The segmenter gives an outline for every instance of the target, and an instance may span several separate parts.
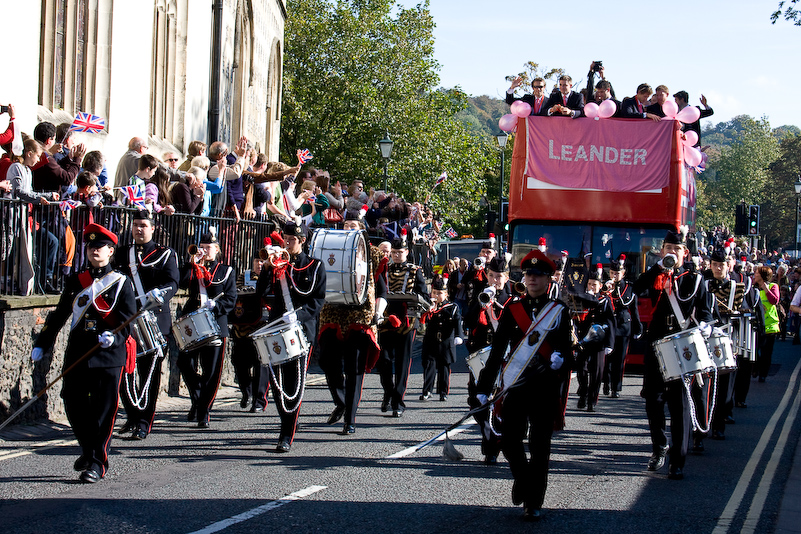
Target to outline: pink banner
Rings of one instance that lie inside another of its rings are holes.
[[[562,188],[593,189],[608,191],[642,191],[660,189],[668,186],[672,139],[675,134],[675,122],[627,119],[602,119],[551,117],[530,116],[526,118],[528,149],[525,175]]]

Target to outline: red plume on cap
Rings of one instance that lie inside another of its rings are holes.
[[[489,233],[489,236],[488,236],[490,239],[495,238],[495,234],[493,233]]]
[[[277,231],[273,231],[270,236],[273,242],[277,243],[279,246],[284,247],[285,245],[285,241]]]
[[[446,280],[449,278],[449,274],[447,273],[445,273],[441,276]]]
[[[271,237],[264,237],[263,241],[263,245],[264,247],[271,246],[272,244],[272,240],[269,238]]]
[[[620,254],[619,259],[621,261],[625,261],[626,257],[626,255],[624,254]]]
[[[547,249],[546,243],[546,239],[544,237],[540,237],[538,243],[538,249],[542,252],[544,253]]]
[[[408,233],[407,229],[406,228],[402,228],[401,230],[401,234],[402,236],[406,236]]]

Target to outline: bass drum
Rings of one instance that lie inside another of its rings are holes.
[[[313,233],[309,246],[309,256],[321,260],[326,270],[326,302],[333,304],[360,305],[364,303],[367,297],[369,269],[367,264],[370,260],[368,245],[364,233],[360,230],[341,230],[322,228],[317,230]]]

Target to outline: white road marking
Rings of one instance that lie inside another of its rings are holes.
[[[57,439],[36,444],[32,444],[29,449],[19,449],[5,453],[0,454],[0,461],[7,460],[31,454],[45,450],[59,447],[77,445],[77,440],[73,439]]]
[[[250,519],[280,507],[294,501],[299,500],[310,495],[327,488],[327,486],[320,486],[314,485],[291,494],[279,499],[224,520],[217,522],[190,534],[211,534],[225,529],[236,524]]]
[[[798,376],[801,369],[801,361],[799,361],[792,374],[786,390],[777,408],[765,428],[751,456],[742,473],[737,485],[724,509],[712,534],[727,534],[734,517],[742,502],[748,487],[755,475],[756,469],[763,456],[777,425],[779,420],[789,404],[790,399],[797,389]],[[752,513],[749,509],[749,517],[752,517]]]
[[[417,451],[417,448],[426,441],[419,443],[416,445],[403,450],[386,457],[386,459],[395,459],[405,457],[410,455]],[[458,434],[463,432],[476,423],[474,419],[471,417],[464,422],[463,424],[447,433],[448,437]],[[442,441],[446,438],[444,433],[443,435],[437,438],[436,441]]]

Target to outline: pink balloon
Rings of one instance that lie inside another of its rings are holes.
[[[502,116],[499,120],[499,128],[504,131],[509,132],[515,128],[517,123],[518,117],[512,114],[507,114]]]
[[[695,167],[701,163],[703,159],[701,151],[691,146],[684,146],[684,160],[687,165],[691,167]]]
[[[689,105],[677,113],[676,118],[680,121],[686,124],[690,124],[696,122],[700,117],[700,110],[695,106],[689,106]]]
[[[684,133],[685,138],[681,141],[687,146],[690,147],[694,147],[698,142],[699,138],[696,132],[692,130],[689,130]]]
[[[599,116],[599,106],[594,102],[590,102],[584,105],[584,113],[586,117],[591,118],[595,118]]]
[[[671,118],[671,119],[675,118],[678,112],[678,105],[674,102],[676,101],[668,100],[662,105],[662,110],[666,117]]]
[[[610,118],[616,113],[617,109],[616,104],[611,99],[607,99],[602,102],[599,107],[599,116],[602,118]]]
[[[524,118],[530,115],[532,110],[531,105],[520,100],[513,102],[510,108],[512,114],[520,118]]]

